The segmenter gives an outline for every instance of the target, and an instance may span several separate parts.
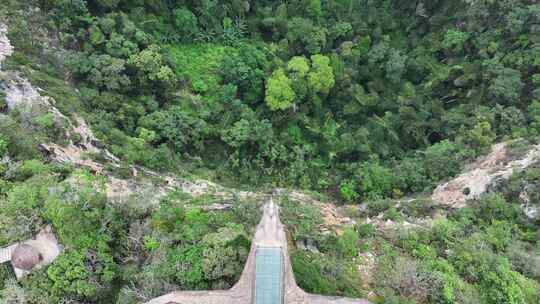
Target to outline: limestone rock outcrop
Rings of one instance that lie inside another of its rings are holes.
[[[13,47],[10,42],[7,36],[7,26],[4,24],[0,23],[0,66],[6,57],[10,56],[13,52]]]
[[[431,199],[438,205],[451,208],[461,208],[466,206],[467,200],[477,199],[483,194],[487,192],[494,183],[508,178],[517,170],[522,170],[528,167],[540,159],[540,145],[532,146],[524,156],[513,160],[509,155],[507,143],[498,143],[493,146],[491,152],[487,155],[478,159],[469,165],[461,174],[447,182],[440,185],[433,192]]]

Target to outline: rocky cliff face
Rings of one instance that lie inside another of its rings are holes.
[[[13,48],[7,36],[7,26],[1,23],[0,24],[0,67],[5,58],[11,55],[13,51]]]
[[[456,208],[462,208],[466,206],[468,200],[476,199],[493,188],[499,183],[507,179],[515,172],[521,171],[540,161],[540,145],[533,145],[522,157],[514,158],[510,155],[507,143],[500,143],[493,146],[491,152],[487,155],[478,159],[467,166],[465,170],[459,175],[453,179],[438,186],[434,191],[431,198],[435,203],[443,207]],[[522,199],[523,207],[527,215],[531,218],[535,218],[539,216],[539,207],[532,206],[528,200],[525,189],[520,198]]]

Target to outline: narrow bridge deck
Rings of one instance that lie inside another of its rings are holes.
[[[0,263],[4,263],[10,261],[13,250],[15,249],[17,245],[11,245],[11,246],[3,248],[0,248]]]
[[[183,291],[173,292],[147,302],[147,304],[283,304],[371,304],[366,300],[323,296],[308,294],[298,287],[295,281],[293,271],[288,252],[287,240],[284,227],[279,218],[279,209],[271,197],[263,209],[263,215],[256,229],[247,261],[239,281],[229,290],[213,291]]]
[[[259,247],[256,252],[255,275],[255,299],[254,304],[283,304],[283,256],[281,247]]]

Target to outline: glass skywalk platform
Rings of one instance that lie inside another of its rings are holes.
[[[254,304],[283,304],[283,256],[280,247],[259,247],[256,252],[255,281],[255,300]]]

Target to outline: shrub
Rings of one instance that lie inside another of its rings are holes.
[[[284,224],[288,226],[293,233],[293,237],[296,239],[319,239],[320,237],[317,227],[324,222],[319,209],[312,205],[286,199],[281,199],[281,216]]]
[[[95,299],[103,296],[102,292],[107,288],[114,277],[114,264],[111,256],[103,256],[99,255],[91,258],[92,252],[67,251],[58,257],[55,261],[47,270],[47,276],[52,281],[51,292],[58,296],[70,295],[70,294],[89,299]]]
[[[340,255],[346,258],[352,258],[358,256],[358,248],[359,238],[358,234],[352,229],[346,228],[343,233],[338,239],[338,251]]]
[[[4,289],[8,282],[8,280],[16,278],[15,277],[15,275],[12,269],[14,269],[7,263],[2,263],[4,264],[0,264],[0,293],[1,295],[1,290]]]
[[[445,140],[428,147],[424,152],[424,157],[423,161],[425,169],[431,181],[436,182],[445,178],[451,177],[458,173],[461,169],[464,156],[462,151],[463,147],[460,147],[458,144]]]
[[[3,204],[0,220],[0,229],[3,233],[0,236],[0,244],[4,241],[9,242],[18,241],[31,238],[40,230],[44,223],[42,216],[43,210],[43,202],[47,197],[48,190],[52,183],[50,179],[42,177],[29,180],[24,183],[17,184],[8,191],[6,200],[1,203]]]
[[[382,269],[380,268],[381,273],[378,274],[380,284],[386,288],[393,289],[396,293],[405,298],[413,299],[419,303],[428,303],[430,299],[436,298],[437,292],[440,288],[441,280],[436,274],[425,270],[413,260],[405,257],[398,257],[389,265],[385,265]]]
[[[5,99],[6,93],[2,91],[1,93],[0,91],[0,113],[4,113],[7,108],[7,103]]]
[[[366,162],[361,165],[357,173],[359,181],[359,188],[364,196],[371,199],[382,198],[391,196],[396,183],[395,177],[391,170],[382,166],[377,162]]]
[[[433,224],[431,232],[431,237],[433,244],[437,246],[439,250],[443,251],[451,247],[458,241],[463,234],[460,226],[456,222],[448,220],[436,220]]]
[[[216,288],[226,288],[231,287],[240,274],[244,266],[249,250],[250,245],[246,234],[242,225],[229,223],[226,227],[219,228],[217,232],[205,235],[202,241],[202,245],[204,246],[202,268],[204,273],[205,279],[212,282],[212,286]]]
[[[114,211],[108,208],[105,194],[101,192],[99,181],[87,173],[81,172],[77,172],[72,181],[67,181],[54,188],[54,195],[48,196],[45,202],[45,218],[51,222],[59,235],[60,241],[67,245],[75,246],[75,248],[93,248],[102,242],[107,242],[111,236],[97,232],[102,230],[103,221],[107,220],[108,213]],[[114,224],[111,221],[109,225]]]
[[[46,129],[50,129],[53,128],[55,123],[54,118],[54,114],[50,113],[46,113],[46,114],[41,115],[36,118],[36,121],[39,126]]]
[[[393,172],[395,173],[397,186],[400,189],[405,192],[418,192],[423,191],[430,185],[430,181],[424,165],[422,159],[418,157],[408,157],[399,161],[393,168]]]
[[[10,279],[5,281],[5,288],[0,288],[0,304],[24,303],[27,303],[28,297],[27,297],[25,289],[20,286],[15,279]]]
[[[456,266],[456,270],[467,280],[478,285],[479,291],[483,302],[488,303],[535,303],[529,300],[538,298],[538,294],[537,283],[525,278],[523,275],[513,270],[511,265],[507,258],[494,254],[492,250],[486,245],[480,234],[475,234],[457,247],[451,257],[452,263]]]
[[[362,238],[372,237],[375,232],[375,227],[371,224],[359,224],[355,226],[355,230],[357,231],[359,237]]]
[[[537,249],[533,245],[523,242],[514,240],[507,248],[506,255],[511,262],[513,267],[518,271],[526,276],[535,280],[540,281],[540,254]]]
[[[430,216],[431,212],[436,208],[434,202],[429,199],[420,198],[403,204],[402,211],[407,215],[416,218],[420,218]]]
[[[38,147],[41,139],[41,136],[29,128],[23,128],[14,120],[10,117],[4,117],[0,116],[0,128],[4,141],[9,142],[9,151],[10,155],[16,155],[18,159],[37,159],[41,158],[41,154],[37,147]]]
[[[0,135],[0,158],[4,157],[8,152],[8,139],[1,134]]]
[[[41,161],[34,159],[32,160],[28,160],[24,161],[22,165],[18,168],[13,179],[21,181],[25,180],[33,176],[42,174],[50,172],[50,168]]]
[[[208,283],[204,280],[203,261],[203,247],[200,245],[192,245],[188,246],[185,246],[173,248],[167,251],[167,262],[164,269],[160,270],[169,277],[174,278],[174,281],[185,289],[198,289],[209,288]]]
[[[502,195],[496,193],[492,194],[488,194],[481,198],[473,208],[478,221],[485,224],[489,224],[494,220],[502,220],[510,222],[514,222],[518,219],[521,212],[518,206],[508,203]]]
[[[160,206],[158,210],[152,214],[152,226],[156,229],[169,233],[171,233],[180,228],[178,226],[184,221],[185,215],[185,210],[183,205],[174,202],[167,199],[160,201]]]
[[[394,200],[388,199],[378,199],[380,200],[375,200],[367,202],[368,214],[370,216],[375,216],[381,213],[386,211],[395,206],[396,202]]]
[[[364,295],[359,286],[359,276],[356,265],[342,260],[323,255],[301,251],[294,251],[291,256],[291,263],[299,286],[308,292],[327,295],[343,295],[351,297],[363,297]]]
[[[401,247],[408,253],[413,256],[418,257],[435,257],[437,253],[436,249],[432,246],[428,245],[431,240],[431,236],[429,231],[417,229],[405,229],[398,232],[396,238],[396,243]]]
[[[315,293],[324,294],[335,293],[337,288],[334,282],[329,278],[324,276],[322,266],[319,260],[316,259],[308,253],[300,252],[295,252],[291,257],[291,262],[299,285],[306,291]]]
[[[347,201],[348,202],[352,202],[359,198],[359,194],[355,191],[355,187],[353,182],[351,181],[342,181],[340,185],[340,191],[341,197]]]
[[[506,303],[510,304],[529,303],[534,303],[539,299],[538,294],[538,285],[525,278],[520,274],[511,270],[511,266],[506,259],[501,258],[497,260],[496,264],[489,271],[482,274],[480,285],[480,293],[483,301],[487,303],[500,304]]]
[[[511,223],[503,221],[494,220],[491,225],[486,228],[484,233],[486,241],[494,247],[495,251],[500,252],[505,250],[512,240],[514,235],[514,231],[516,230],[515,226]]]
[[[460,277],[452,265],[446,260],[442,258],[423,259],[422,265],[436,276],[439,280],[440,284],[440,288],[435,295],[432,300],[437,303],[455,303],[463,293],[469,293],[469,301],[474,302],[479,300],[478,296],[475,297],[469,290],[471,287],[466,284]]]
[[[390,207],[385,213],[383,217],[384,220],[400,221],[402,218],[401,214],[397,209],[396,207]]]
[[[472,129],[464,131],[463,139],[464,143],[465,143],[478,154],[482,153],[489,149],[489,148],[495,139],[496,136],[492,130],[490,122],[484,117],[479,117],[476,125]]]
[[[458,30],[449,29],[445,34],[444,41],[443,39],[442,46],[447,49],[456,52],[460,52],[463,50],[465,42],[468,40],[471,35],[470,34],[466,32],[462,32]]]

